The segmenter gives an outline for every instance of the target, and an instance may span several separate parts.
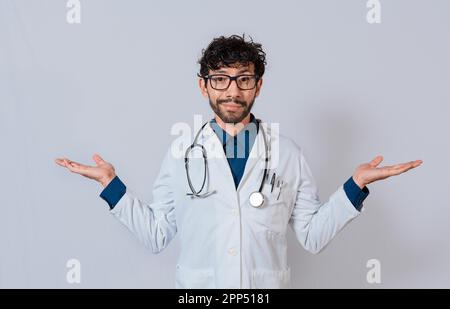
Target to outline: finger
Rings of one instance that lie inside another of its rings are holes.
[[[75,171],[77,167],[76,163],[71,161],[72,160],[66,159],[64,159],[64,163],[65,165],[70,171],[75,172]]]
[[[421,160],[417,160],[415,161],[411,161],[407,163],[403,164],[403,166],[401,165],[396,168],[397,169],[401,171],[401,173],[405,172],[422,164],[423,161]]]
[[[421,160],[416,160],[414,161],[413,162],[413,166],[414,168],[419,166],[424,162]]]
[[[414,160],[416,161],[412,161],[405,163],[397,164],[391,167],[394,169],[398,169],[402,170],[406,168],[409,169],[414,168],[422,164],[423,161],[421,160]]]
[[[80,163],[72,161],[68,159],[65,159],[66,167],[71,171],[80,174],[84,174],[84,173],[89,167]]]
[[[375,157],[369,164],[370,166],[374,168],[378,166],[383,160],[383,156],[379,155]]]
[[[58,158],[54,160],[56,164],[57,164],[63,167],[66,167],[64,160],[60,158]]]
[[[407,171],[421,164],[422,162],[421,160],[417,160],[415,161],[411,161],[407,163],[396,164],[396,165],[391,166],[387,166],[383,168],[389,177],[390,176],[398,175]]]
[[[98,154],[94,154],[93,157],[93,159],[97,165],[104,164],[102,163],[106,163],[103,158],[99,155]]]
[[[66,158],[60,158],[62,159],[58,159],[61,164],[61,166],[68,167],[70,161],[71,163],[72,161]]]
[[[407,171],[411,169],[412,167],[412,165],[410,164],[406,164],[402,166],[399,166],[395,168],[392,169],[392,175],[398,175]]]

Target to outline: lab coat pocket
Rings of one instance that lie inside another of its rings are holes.
[[[187,289],[211,289],[215,288],[215,277],[213,268],[209,268],[195,269],[178,265],[176,267],[176,288]]]
[[[263,193],[266,199],[264,204],[262,207],[258,208],[249,207],[252,217],[258,224],[266,230],[268,230],[284,234],[287,226],[290,214],[292,193],[287,187],[278,195],[279,192],[274,189],[271,193],[269,186],[265,186]]]
[[[286,268],[288,269],[282,270],[275,270],[257,269],[252,272],[251,283],[251,288],[256,289],[283,289],[290,288],[290,267]]]

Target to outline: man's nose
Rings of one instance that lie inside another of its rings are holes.
[[[230,97],[240,97],[241,95],[241,91],[238,86],[237,84],[237,80],[232,80],[227,90],[227,96]]]

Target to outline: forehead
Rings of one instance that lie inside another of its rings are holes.
[[[238,63],[231,66],[221,66],[216,70],[210,70],[210,74],[214,73],[216,74],[220,73],[233,75],[236,74],[246,73],[253,74],[255,69],[253,63],[243,64]]]

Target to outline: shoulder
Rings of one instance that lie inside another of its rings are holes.
[[[284,154],[292,156],[301,156],[303,151],[302,152],[302,147],[291,138],[281,133],[278,125],[269,124],[265,124],[264,129],[266,130],[267,134],[270,138],[272,151],[279,150],[280,154]]]

